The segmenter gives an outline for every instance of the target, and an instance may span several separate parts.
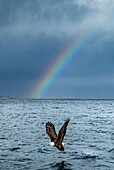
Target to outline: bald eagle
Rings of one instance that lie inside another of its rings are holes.
[[[64,147],[63,146],[67,144],[63,143],[63,140],[66,133],[67,126],[70,120],[71,119],[67,119],[59,131],[58,136],[56,133],[54,125],[50,122],[47,122],[46,125],[46,131],[49,136],[51,140],[51,143],[47,144],[50,145],[57,147],[57,149],[58,149],[63,153],[65,154],[67,152],[64,151]]]

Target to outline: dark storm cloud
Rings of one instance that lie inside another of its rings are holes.
[[[0,1],[0,9],[1,13],[0,26],[0,32],[1,39],[0,43],[1,53],[1,64],[0,71],[3,75],[7,73],[13,76],[14,74],[19,75],[20,73],[20,77],[25,77],[27,73],[32,75],[32,74],[36,76],[35,73],[40,75],[45,66],[49,64],[53,56],[59,51],[60,47],[64,40],[60,35],[58,39],[56,35],[60,33],[59,28],[61,25],[59,24],[57,29],[57,23],[63,23],[59,20],[65,17],[67,12],[71,12],[67,5],[69,1],[62,1],[62,4],[60,1],[54,2],[49,0],[45,1],[35,0],[34,3],[28,0],[22,1],[23,0],[18,1],[12,0],[10,2],[7,0],[5,1]],[[61,36],[64,31],[62,30]],[[67,18],[70,18],[69,14]],[[1,78],[5,78],[2,75]]]

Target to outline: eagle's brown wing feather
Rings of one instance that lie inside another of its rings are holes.
[[[54,141],[57,137],[57,136],[54,125],[50,122],[46,123],[46,131],[49,136],[51,140],[51,142],[55,142]]]
[[[67,126],[70,120],[71,119],[67,119],[63,126],[61,128],[59,132],[56,140],[56,144],[62,144],[62,142],[66,133]]]

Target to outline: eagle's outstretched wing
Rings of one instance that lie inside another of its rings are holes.
[[[49,122],[47,123],[46,124],[46,131],[49,136],[51,140],[52,143],[57,137],[57,136],[54,125],[50,122]]]
[[[62,142],[66,133],[67,126],[70,120],[71,119],[67,119],[63,126],[61,128],[58,134],[56,141],[56,143],[61,144],[62,144]]]

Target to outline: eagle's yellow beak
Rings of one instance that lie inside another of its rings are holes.
[[[64,151],[61,152],[64,154],[66,154],[66,152]]]
[[[64,145],[69,145],[66,143],[64,143]]]
[[[48,145],[51,145],[49,142]]]

